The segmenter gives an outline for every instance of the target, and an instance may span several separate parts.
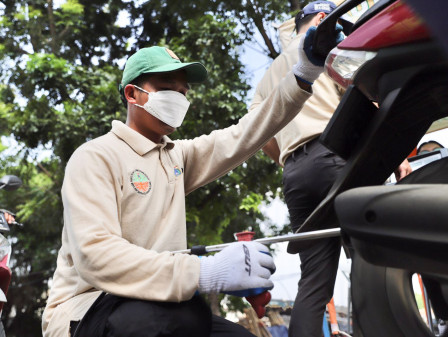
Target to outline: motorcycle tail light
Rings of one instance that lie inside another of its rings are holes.
[[[11,250],[11,246],[8,240],[2,235],[0,235],[0,261],[2,261],[5,257],[5,256],[9,255]]]
[[[335,48],[329,53],[325,63],[325,70],[328,76],[329,76],[336,82],[344,88],[347,88],[351,84],[356,73],[362,66],[364,64],[375,57],[377,53],[370,51],[362,51],[346,50]]]
[[[431,35],[430,30],[412,9],[404,1],[396,1],[363,24],[353,32],[344,40],[339,44],[339,48],[353,50],[378,50],[388,47],[406,44],[418,41],[431,40]]]

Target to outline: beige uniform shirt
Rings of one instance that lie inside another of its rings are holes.
[[[295,17],[292,18],[282,23],[278,28],[278,32],[280,43],[282,50],[285,50],[289,45],[296,34],[295,31]]]
[[[341,97],[341,93],[335,84],[326,74],[322,74],[313,84],[313,95],[304,105],[300,113],[283,129],[275,136],[280,149],[280,163],[283,165],[290,154],[296,149],[311,140],[315,138],[323,132],[339,103]],[[300,34],[293,39],[289,45],[273,62],[258,85],[252,102],[249,111],[258,107],[269,96],[271,92],[298,60],[298,47]]]
[[[67,164],[62,191],[64,207],[64,225],[62,235],[62,246],[58,254],[57,265],[43,318],[43,332],[45,337],[65,337],[69,335],[69,320],[80,320],[101,291],[127,297],[148,300],[178,302],[190,299],[198,288],[200,266],[199,257],[182,254],[173,255],[169,251],[185,249],[187,245],[186,238],[185,195],[223,175],[250,157],[294,117],[310,94],[300,89],[291,72],[280,85],[259,108],[245,115],[236,125],[190,140],[171,141],[168,137],[164,137],[162,144],[156,144],[117,120],[113,122],[111,132],[86,143],[77,149]]]

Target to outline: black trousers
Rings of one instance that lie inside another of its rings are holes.
[[[253,337],[255,336],[243,327],[218,316],[212,315],[209,307],[200,296],[194,296],[191,300],[178,303],[147,301],[125,298],[103,293],[88,311],[81,322],[72,322],[70,328],[73,337],[205,337],[228,337],[232,336]]]
[[[322,324],[325,307],[333,295],[334,286],[337,272],[341,246],[339,238],[317,239],[313,245],[299,253],[301,262],[301,276],[298,286],[298,291],[291,315],[289,330],[289,337],[322,337]],[[345,161],[327,149],[316,138],[294,152],[286,161],[283,174],[284,195],[289,212],[292,229],[295,232],[326,196],[339,173],[345,164]]]

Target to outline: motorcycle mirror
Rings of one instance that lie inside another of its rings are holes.
[[[6,175],[0,179],[0,189],[4,189],[8,191],[12,191],[18,189],[21,185],[22,187],[22,181],[19,177],[12,175]]]

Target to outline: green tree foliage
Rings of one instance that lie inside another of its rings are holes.
[[[275,39],[266,32],[268,23],[298,7],[298,1],[248,1],[231,0],[223,2],[206,0],[188,1],[180,0],[138,1],[103,0],[6,0],[0,3],[0,136],[7,136],[0,144],[0,175],[15,174],[22,178],[25,185],[13,193],[0,192],[0,205],[16,212],[24,226],[13,228],[10,236],[13,240],[13,278],[3,316],[8,336],[39,336],[41,315],[46,299],[49,281],[54,271],[63,222],[60,192],[66,163],[75,149],[84,142],[108,132],[113,119],[125,120],[126,112],[119,99],[117,88],[125,58],[139,48],[154,45],[167,45],[186,61],[199,60],[209,69],[209,79],[203,84],[194,86],[189,95],[191,108],[183,125],[171,138],[192,138],[235,123],[246,113],[249,87],[240,58],[243,43],[258,31],[264,39],[266,54],[274,58],[279,52]],[[187,220],[189,244],[214,244],[234,240],[233,233],[250,227],[261,236],[258,222],[264,218],[257,208],[270,192],[275,194],[280,185],[280,172],[271,161],[260,153],[220,179],[192,193],[187,199]]]

